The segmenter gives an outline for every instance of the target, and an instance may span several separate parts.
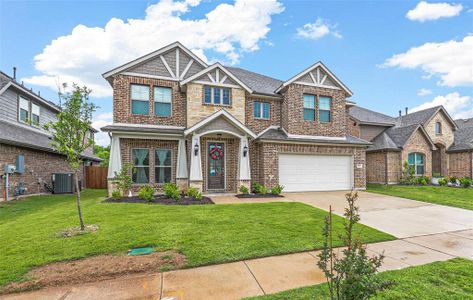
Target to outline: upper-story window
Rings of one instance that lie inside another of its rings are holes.
[[[23,122],[27,123],[29,122],[30,106],[30,101],[20,96],[19,99],[19,120]]]
[[[131,87],[131,108],[132,114],[143,115],[148,115],[149,113],[149,86],[143,85],[132,84]]]
[[[33,103],[31,103],[31,120],[33,125],[39,126],[40,122],[40,106],[37,105]]]
[[[319,99],[319,121],[322,123],[326,123],[331,121],[331,98],[327,97],[320,96]]]
[[[256,101],[254,103],[254,118],[257,119],[270,119],[270,104],[266,102],[262,102]]]
[[[315,95],[305,94],[303,96],[303,104],[304,112],[303,110],[304,120],[312,121],[315,121],[316,112],[315,107]]]
[[[161,117],[169,117],[171,116],[172,108],[172,90],[171,88],[163,87],[155,87],[154,90],[154,105],[155,115]]]
[[[205,86],[204,89],[204,104],[225,105],[230,105],[230,89],[228,88],[217,87]]]
[[[441,135],[442,133],[442,123],[440,122],[436,122],[435,125],[435,131],[436,135]]]
[[[409,153],[408,156],[408,163],[409,167],[413,169],[416,176],[417,175],[424,175],[425,170],[424,165],[425,158],[424,154],[415,152],[416,153]]]

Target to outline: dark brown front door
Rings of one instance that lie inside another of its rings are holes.
[[[225,183],[225,150],[224,143],[212,142],[208,144],[208,190],[223,190]]]

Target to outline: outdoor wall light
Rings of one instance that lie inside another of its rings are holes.
[[[195,144],[194,149],[194,155],[197,156],[199,151],[199,145],[197,144]]]
[[[243,147],[243,156],[246,157],[247,156],[248,148],[246,145]]]

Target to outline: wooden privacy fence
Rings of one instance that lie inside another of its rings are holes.
[[[85,169],[85,178],[86,188],[98,189],[107,188],[107,181],[108,167],[94,166],[86,166]]]

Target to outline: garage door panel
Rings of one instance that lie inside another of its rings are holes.
[[[351,188],[352,178],[352,161],[351,156],[310,155],[284,154],[279,154],[279,183],[285,187],[285,191],[314,191],[337,190],[347,190]]]

